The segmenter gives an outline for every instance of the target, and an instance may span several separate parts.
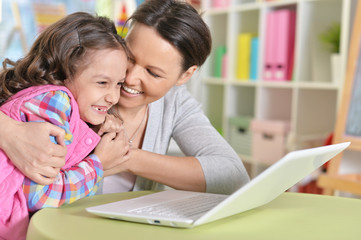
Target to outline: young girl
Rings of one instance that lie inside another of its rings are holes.
[[[0,239],[25,239],[28,217],[28,208],[31,213],[43,207],[58,207],[65,203],[71,203],[82,197],[93,195],[97,191],[98,185],[103,176],[103,168],[111,167],[124,160],[123,156],[128,149],[124,134],[109,134],[103,138],[99,145],[108,145],[102,148],[102,152],[95,149],[94,154],[88,155],[98,143],[100,138],[86,123],[90,125],[98,125],[104,122],[108,110],[119,101],[120,87],[125,78],[127,62],[126,49],[122,39],[117,35],[114,24],[106,18],[93,16],[86,13],[75,13],[68,16],[49,27],[37,38],[30,51],[24,58],[16,62],[5,60],[3,64],[4,69],[0,76],[0,110],[7,115],[16,120],[24,122],[48,122],[61,127],[65,132],[65,143],[67,147],[66,163],[52,184],[46,186],[37,184],[24,176],[11,162],[0,149]],[[56,142],[56,138],[52,138],[52,142]]]

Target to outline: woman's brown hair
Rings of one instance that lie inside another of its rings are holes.
[[[182,68],[184,71],[194,65],[200,66],[203,64],[210,53],[212,42],[211,35],[208,27],[198,12],[188,3],[184,1],[174,0],[147,0],[138,7],[129,19],[131,22],[131,26],[138,23],[151,27],[164,39],[174,46],[181,54],[183,58]]]

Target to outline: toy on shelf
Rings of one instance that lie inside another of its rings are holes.
[[[116,26],[118,34],[122,37],[124,38],[126,35],[128,31],[127,21],[126,23],[127,18],[127,10],[126,5],[124,2],[122,5],[122,9],[119,17],[116,22]]]

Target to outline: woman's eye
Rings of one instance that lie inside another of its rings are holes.
[[[128,62],[132,64],[135,64],[135,59],[130,57],[128,57]]]
[[[151,75],[156,78],[159,78],[160,76],[152,72],[151,70],[147,69],[147,72]]]
[[[104,81],[98,81],[97,83],[101,85],[104,85],[108,82]]]

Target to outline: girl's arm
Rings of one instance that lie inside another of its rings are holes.
[[[40,184],[51,184],[54,180],[60,169],[65,164],[65,156],[67,152],[64,141],[64,130],[49,123],[26,123],[15,121],[0,111],[0,147],[8,156],[16,167],[27,177]],[[48,139],[50,135],[55,137],[59,144],[55,144]],[[35,137],[36,141],[33,141]]]
[[[103,174],[102,166],[98,158],[94,154],[83,160],[77,165],[61,171],[56,177],[54,182],[49,185],[40,185],[25,177],[23,186],[26,199],[27,199],[29,211],[35,211],[41,208],[48,207],[58,207],[65,203],[70,203],[86,196],[95,194],[99,183],[102,178]],[[70,100],[67,94],[62,91],[53,91],[38,96],[24,103],[21,109],[21,117],[22,121],[48,122],[63,129],[65,133],[64,141],[66,145],[70,144],[73,140],[73,136],[69,128],[69,124],[71,112]],[[51,136],[51,140],[56,143],[56,139]]]

